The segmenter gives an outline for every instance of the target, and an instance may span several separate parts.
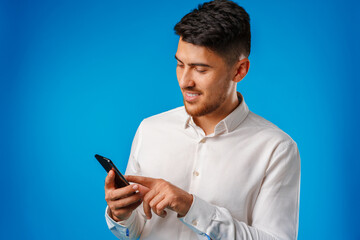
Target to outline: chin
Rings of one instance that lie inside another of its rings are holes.
[[[184,101],[184,103],[185,109],[188,114],[189,115],[193,117],[194,117],[198,116],[199,112],[199,108],[196,106],[195,105],[197,104],[191,104]]]
[[[191,104],[184,101],[184,104],[187,114],[193,117],[200,117],[205,115],[211,112],[213,112],[208,110],[210,110],[207,106],[199,104],[200,103],[193,103]]]

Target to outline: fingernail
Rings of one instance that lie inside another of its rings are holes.
[[[134,184],[132,188],[135,190],[139,189],[138,188],[138,185],[135,184],[135,186]]]

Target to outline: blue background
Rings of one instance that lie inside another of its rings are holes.
[[[141,119],[182,105],[182,99],[176,80],[174,55],[176,51],[178,38],[173,32],[173,27],[181,17],[194,8],[200,1],[72,1],[68,0],[56,1],[35,0],[31,1],[1,0],[0,5],[0,52],[1,160],[0,176],[1,190],[0,239],[115,239],[107,228],[104,218],[105,201],[103,188],[105,172],[92,156],[97,152],[112,159],[124,172],[133,136]],[[302,170],[299,239],[360,239],[359,220],[359,137],[359,74],[357,70],[359,55],[359,7],[356,1],[255,1],[237,1],[250,13],[252,28],[252,46],[250,73],[238,86],[251,110],[276,124],[285,131],[298,143],[302,161]]]

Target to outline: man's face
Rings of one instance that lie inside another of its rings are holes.
[[[225,63],[224,59],[212,51],[205,47],[194,45],[181,40],[180,38],[176,55],[175,56],[177,60],[177,67],[176,69],[177,77],[183,96],[185,108],[188,114],[194,117],[198,117],[211,114],[214,115],[222,113],[222,109],[230,100],[230,96],[233,91],[236,91],[236,84],[232,81],[230,67]]]

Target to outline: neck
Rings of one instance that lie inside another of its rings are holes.
[[[198,126],[204,130],[206,136],[213,133],[217,124],[222,120],[228,116],[240,103],[238,99],[236,91],[229,98],[229,99],[224,102],[218,109],[211,113],[198,117],[193,117],[193,119],[197,126]]]

